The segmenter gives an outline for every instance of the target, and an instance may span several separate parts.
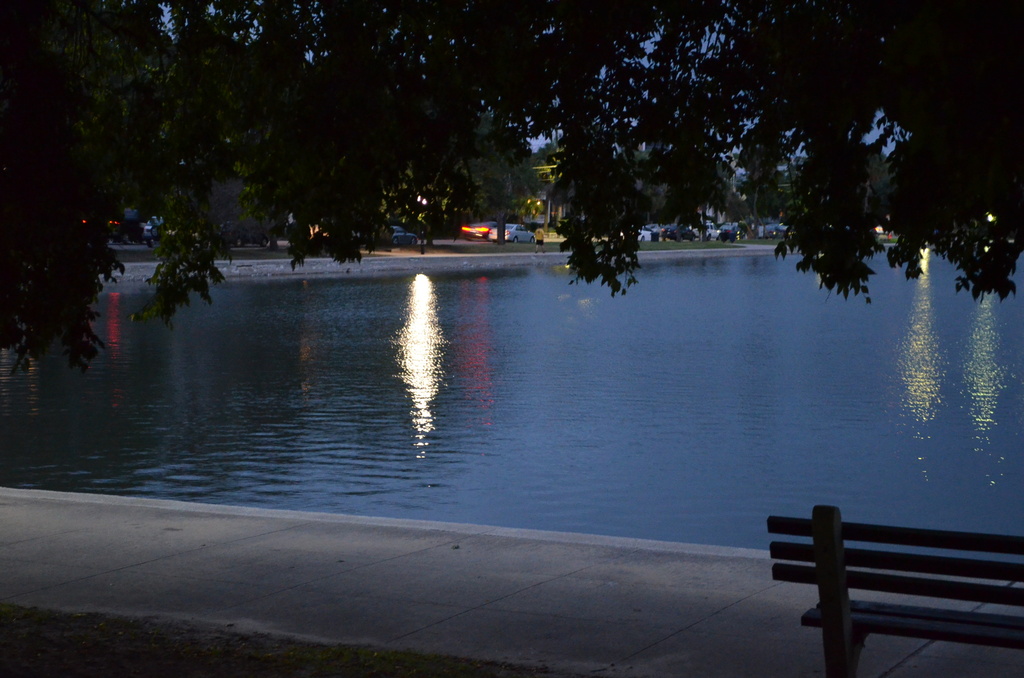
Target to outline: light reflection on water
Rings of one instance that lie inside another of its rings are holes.
[[[944,378],[944,355],[935,328],[935,315],[932,303],[934,294],[930,272],[930,261],[929,252],[925,251],[922,258],[922,271],[917,283],[906,337],[900,348],[901,358],[900,363],[901,375],[906,391],[904,404],[918,424],[923,424],[933,420],[941,404],[941,385]],[[914,435],[923,435],[918,428]]]
[[[974,313],[965,369],[964,382],[971,399],[970,411],[978,438],[979,445],[983,448],[988,441],[986,433],[997,423],[995,417],[1000,395],[1003,389],[1004,370],[997,360],[999,348],[999,332],[996,324],[994,308],[995,298],[989,297],[979,303]]]
[[[968,411],[973,424],[975,445],[972,450],[991,485],[1004,482],[1017,483],[1018,491],[1020,478],[1015,478],[1007,458],[1007,454],[1014,454],[1017,450],[1003,450],[999,444],[996,429],[1001,426],[1012,426],[1016,423],[1001,416],[1000,402],[1008,392],[1012,396],[1009,371],[1001,357],[1005,352],[1002,347],[1003,333],[1000,328],[998,302],[990,296],[977,304],[972,318],[971,333],[966,352],[963,378],[965,390],[969,397]],[[1022,379],[1018,372],[1016,380]],[[1020,350],[1010,346],[1009,350]]]
[[[920,281],[907,283],[900,272],[883,270],[872,285],[873,304],[830,297],[788,263],[757,257],[645,265],[638,286],[612,300],[605,289],[569,283],[564,269],[368,280],[267,281],[228,284],[215,291],[215,306],[184,309],[173,330],[125,321],[143,300],[129,288],[103,296],[104,320],[96,328],[110,348],[86,376],[65,369],[58,355],[25,373],[0,373],[0,484],[286,508],[469,522],[757,547],[766,545],[763,520],[770,513],[806,513],[813,502],[837,503],[849,519],[1024,533],[1020,429],[1024,422],[1021,304],[954,296],[951,269],[932,260]]]
[[[413,407],[410,413],[417,447],[429,446],[428,435],[434,428],[433,417],[430,409],[443,376],[442,354],[445,342],[437,317],[432,283],[426,275],[419,274],[412,281],[406,313],[406,322],[397,338],[399,363],[402,377],[408,388]],[[418,457],[423,458],[423,452]]]

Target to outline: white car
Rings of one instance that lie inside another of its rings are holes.
[[[521,224],[506,224],[505,233],[505,241],[516,243],[520,242],[531,243],[535,241],[534,233],[525,226]],[[490,235],[490,240],[497,240],[497,228],[491,230]]]
[[[638,237],[638,242],[648,242],[653,241],[655,232],[660,236],[661,229],[658,224],[649,224],[641,227]]]

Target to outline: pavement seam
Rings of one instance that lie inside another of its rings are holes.
[[[563,573],[529,585],[495,598],[486,602],[463,610],[450,616],[401,635],[390,639],[388,643],[394,643],[421,632],[447,622],[469,613],[483,609],[493,604],[546,584],[573,576],[592,568],[629,557],[639,552],[638,548],[612,557],[603,558],[600,562],[592,563],[572,571]],[[541,615],[541,613],[531,613],[536,615],[569,618],[562,615]],[[521,612],[517,614],[531,614]]]
[[[36,536],[8,541],[0,541],[0,555],[2,555],[2,549],[12,546],[29,543],[36,541],[60,537],[84,531],[88,528],[77,528],[58,531],[49,534]]]
[[[212,544],[203,544],[197,547],[176,551],[152,558],[96,572],[80,577],[42,586],[0,599],[4,601],[13,601],[20,597],[53,589],[65,585],[78,583],[106,575],[118,573],[178,556],[193,553],[218,546],[223,546],[233,544],[250,539],[286,531],[302,524],[297,523],[286,527],[219,542]],[[89,532],[88,528],[80,528],[48,535],[12,542],[5,545],[51,539],[56,536]],[[18,558],[12,557],[10,559],[31,563],[40,562],[34,559]]]
[[[748,600],[764,593],[777,586],[774,584],[754,592],[727,605],[700,619],[677,630],[661,639],[622,658],[618,662],[626,662],[695,627]]]
[[[887,678],[893,675],[910,661],[919,656],[929,648],[935,645],[939,641],[931,640],[926,640],[924,643],[898,661],[891,667],[879,675],[878,678]],[[973,613],[988,607],[986,603],[981,603],[970,609]]]
[[[318,582],[401,559],[414,555],[458,544],[464,540],[467,535],[459,535],[441,543],[363,564],[354,566],[345,570],[310,579],[265,593],[229,606],[216,608],[208,608],[209,612],[219,612],[228,610]],[[610,556],[575,570],[557,575],[513,591],[475,606],[463,609],[457,613],[422,627],[388,640],[387,642],[394,642],[432,627],[446,622],[468,613],[488,606],[542,585],[575,575],[588,569],[629,557],[641,551],[643,549],[631,549],[614,556]],[[446,607],[456,607],[449,604],[434,603],[429,601],[418,602]],[[484,532],[469,536],[494,536]],[[569,618],[562,615],[545,615],[558,617]]]
[[[311,578],[293,585],[283,587],[229,606],[216,608],[207,608],[211,612],[218,612],[228,610],[257,601],[261,600],[308,585],[336,577],[342,574],[347,574],[393,561],[417,554],[426,552],[440,547],[447,546],[457,543],[460,539],[452,539],[442,543],[392,556],[371,562],[353,566],[341,572],[335,572],[321,576]]]
[[[102,576],[126,571],[138,567],[179,555],[200,551],[210,547],[204,544],[202,546],[186,550],[176,552],[147,560],[132,563],[113,568],[107,569],[84,576],[47,585],[17,594],[17,595],[4,598],[3,600],[13,600],[19,597],[53,589],[62,586],[82,582]],[[25,560],[22,562],[28,562],[33,563],[38,561],[32,560]]]
[[[878,678],[887,678],[892,676],[909,662],[923,653],[927,649],[934,645],[938,641],[929,640],[894,664],[894,665],[879,675]]]

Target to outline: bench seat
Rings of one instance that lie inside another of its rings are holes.
[[[897,636],[1017,649],[1024,649],[1024,617],[989,613],[956,611],[936,608],[897,605],[851,600],[851,617],[854,634],[864,636],[872,633]],[[802,616],[801,623],[805,626],[821,628],[821,608],[812,608]]]

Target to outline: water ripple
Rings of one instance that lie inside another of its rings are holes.
[[[143,299],[131,293],[103,296],[98,334],[112,347],[86,376],[67,370],[58,357],[11,375],[9,355],[0,357],[0,484],[273,507],[448,520],[744,546],[764,546],[763,517],[769,513],[804,512],[816,501],[835,502],[856,518],[1014,532],[1024,519],[1018,491],[1024,472],[1019,434],[1024,417],[1021,310],[1019,303],[975,303],[952,294],[952,271],[934,260],[921,281],[907,284],[898,272],[880,271],[870,306],[823,295],[813,280],[768,257],[645,264],[638,286],[614,300],[602,288],[569,284],[564,269],[369,280],[319,280],[226,285],[215,291],[215,305],[185,309],[173,330],[126,321]]]

